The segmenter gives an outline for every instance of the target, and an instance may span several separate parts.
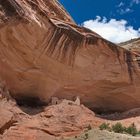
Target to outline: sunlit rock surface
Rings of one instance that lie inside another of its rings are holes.
[[[133,108],[140,107],[140,77],[139,65],[137,61],[137,55],[130,51],[122,48],[104,39],[97,34],[85,28],[77,26],[70,16],[60,4],[55,0],[1,0],[0,3],[0,80],[5,83],[13,97],[17,99],[28,98],[37,98],[44,102],[48,103],[51,97],[65,98],[72,100],[76,97],[79,96],[82,103],[88,107],[95,110],[104,112],[113,111],[124,111]]]

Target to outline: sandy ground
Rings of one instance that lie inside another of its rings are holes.
[[[123,134],[119,134],[111,132],[105,131],[101,131],[97,129],[92,129],[94,130],[91,130],[80,135],[73,138],[67,139],[64,140],[140,140],[140,137],[134,137],[127,135]]]

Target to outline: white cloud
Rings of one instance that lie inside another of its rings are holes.
[[[119,9],[116,11],[122,15],[123,14],[129,13],[134,11],[133,10],[129,8],[124,8],[126,9]]]
[[[112,41],[110,42],[118,43],[126,41],[132,39],[140,37],[140,28],[137,30],[134,29],[133,26],[129,26],[127,25],[127,21],[122,19],[122,20],[111,19],[108,21],[106,17],[101,18],[100,16],[97,16],[96,19],[92,20],[85,21],[82,25],[83,26],[90,29],[94,31],[106,39]]]
[[[117,7],[121,7],[125,5],[123,2],[120,2],[117,6]]]
[[[132,0],[132,3],[137,4],[139,4],[140,2],[140,0]]]
[[[140,0],[130,0],[129,4],[125,3],[123,0],[119,3],[118,4],[117,6],[116,4],[117,10],[117,12],[122,15],[124,14],[128,14],[129,13],[134,12],[134,6],[140,4]]]
[[[131,0],[130,5],[130,7],[132,7],[136,4],[140,4],[140,0]]]

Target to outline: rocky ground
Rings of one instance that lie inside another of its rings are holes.
[[[19,106],[13,101],[7,101],[7,99],[2,99],[0,102],[0,129],[1,139],[4,140],[19,140],[19,138],[23,139],[34,140],[39,139],[39,140],[43,139],[48,139],[52,140],[55,138],[54,137],[71,136],[79,134],[84,130],[87,130],[90,124],[92,125],[95,123],[93,122],[95,114],[91,111],[82,105],[78,105],[74,102],[66,100],[63,100],[60,104],[56,105],[51,105],[46,107],[44,106],[40,107],[34,106],[35,107],[23,106]]]
[[[108,122],[111,124],[118,122],[120,122],[124,125],[128,125],[134,122],[140,131],[140,119],[139,115],[140,109],[136,109],[129,112],[112,114],[113,115],[97,115],[92,111],[87,108],[83,105],[80,105],[79,102],[66,100],[62,100],[58,103],[54,102],[50,102],[50,105],[46,106],[38,106],[35,104],[31,106],[23,104],[18,105],[15,100],[9,100],[5,98],[1,98],[0,101],[0,139],[3,140],[30,140],[63,140],[61,139],[68,140],[113,140],[135,140],[140,139],[140,137],[134,137],[127,135],[117,134],[110,132],[98,130],[99,125],[104,122]]]

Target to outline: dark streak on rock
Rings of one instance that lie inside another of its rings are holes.
[[[121,63],[120,56],[119,47],[114,44],[110,42],[106,42],[108,47],[114,52],[117,54],[117,57],[120,64],[121,64],[120,61]]]
[[[5,13],[6,16],[11,16],[16,14],[16,9],[12,6],[14,5],[10,5],[12,4],[7,0],[1,0],[1,4],[4,9],[3,9]]]
[[[88,37],[86,40],[86,44],[91,45],[97,44],[97,41],[98,39],[94,37]]]
[[[14,125],[17,121],[11,119],[11,120],[4,124],[0,129],[0,134],[3,135],[4,134],[6,130],[10,129],[10,127],[14,126]]]
[[[83,41],[83,37],[78,35],[75,31],[74,33],[72,29],[68,30],[64,28],[58,28],[58,29],[56,28],[52,37],[50,43],[49,47],[47,48],[46,55],[50,56],[51,57],[56,59],[62,63],[68,64],[68,65],[72,66],[75,59],[75,54],[77,50],[81,45]],[[61,39],[61,43],[59,44],[60,39]],[[66,37],[62,39],[63,36],[64,36]],[[55,52],[56,54],[53,53]]]
[[[131,82],[133,81],[133,73],[132,66],[133,68],[132,60],[133,62],[132,57],[132,56],[130,51],[126,51],[125,54],[125,58],[128,70],[128,72]]]

